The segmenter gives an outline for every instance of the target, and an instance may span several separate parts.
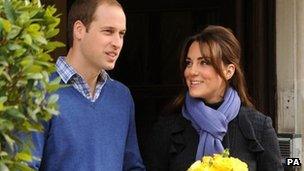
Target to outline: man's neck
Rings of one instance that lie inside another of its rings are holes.
[[[86,82],[88,84],[91,97],[95,96],[94,95],[97,82],[99,76],[101,71],[99,70],[97,70],[89,66],[88,65],[85,61],[81,60],[84,59],[76,55],[76,53],[74,53],[72,48],[71,48],[66,58],[66,62],[73,67],[76,71]]]

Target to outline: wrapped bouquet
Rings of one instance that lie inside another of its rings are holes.
[[[188,171],[248,171],[248,167],[246,163],[244,162],[243,162],[237,158],[231,157],[229,157],[229,152],[230,151],[226,150],[221,154],[215,154],[212,156],[205,156],[201,159],[203,160],[199,160],[192,164]]]

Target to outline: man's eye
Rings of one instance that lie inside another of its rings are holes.
[[[105,30],[103,31],[107,34],[112,34],[113,32],[113,30]]]
[[[123,38],[125,34],[125,32],[122,32],[118,34],[121,36],[119,37]]]

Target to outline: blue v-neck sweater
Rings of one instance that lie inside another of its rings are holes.
[[[34,134],[33,138],[35,146],[34,154],[41,158],[41,162],[34,162],[34,167],[47,171],[111,171],[134,170],[145,170],[142,161],[138,147],[134,117],[134,104],[128,88],[122,84],[114,80],[108,79],[105,84],[98,99],[94,103],[84,97],[75,89],[72,86],[60,89],[57,93],[60,97],[58,102],[60,114],[52,119],[47,125],[44,134]]]

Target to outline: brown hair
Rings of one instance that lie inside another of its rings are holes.
[[[98,6],[103,5],[101,4],[106,4],[114,6],[117,6],[123,9],[121,5],[118,1],[114,0],[75,0],[75,1],[72,5],[68,15],[68,38],[69,46],[72,47],[73,45],[73,26],[76,21],[79,20],[84,24],[88,32],[89,27],[91,23],[94,19],[94,14]]]
[[[198,42],[200,47],[202,56],[211,58],[211,64],[215,69],[218,74],[225,80],[226,84],[231,86],[237,91],[243,105],[253,107],[252,101],[248,94],[245,80],[240,61],[241,57],[241,50],[239,42],[233,34],[231,30],[221,26],[214,26],[210,25],[201,32],[190,37],[186,40],[180,54],[180,69],[183,80],[185,87],[186,87],[183,73],[186,67],[186,58],[190,47],[193,42]],[[235,67],[235,72],[230,80],[226,80],[226,79],[222,70],[222,61],[224,65],[233,64]],[[185,90],[183,90],[177,98],[173,102],[174,108],[179,108],[183,105],[184,101]]]

